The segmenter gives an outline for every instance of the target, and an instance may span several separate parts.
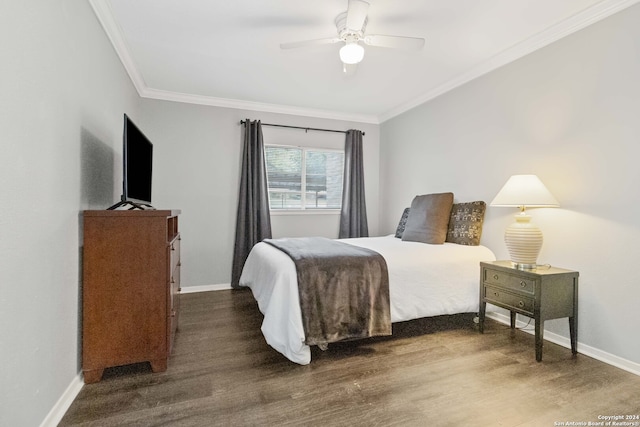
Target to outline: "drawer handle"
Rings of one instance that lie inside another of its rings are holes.
[[[175,251],[175,248],[173,244],[171,246],[171,251]]]
[[[523,289],[524,288],[527,286],[527,283],[524,281],[520,281],[520,285]]]
[[[176,316],[176,312],[177,311],[173,310],[172,309],[170,317],[174,317]]]
[[[494,280],[498,280],[499,276],[496,274],[493,275]]]
[[[499,297],[500,293],[499,295],[499,292],[495,292],[494,290],[494,295],[495,297]]]
[[[522,308],[525,306],[525,303],[522,301],[519,301],[518,305],[521,309]]]

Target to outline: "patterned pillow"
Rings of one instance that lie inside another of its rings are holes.
[[[447,234],[446,242],[454,243],[462,245],[467,245],[476,246],[480,244],[484,216],[486,209],[486,203],[482,201],[475,201],[473,202],[453,204],[451,211]]]
[[[405,208],[403,212],[395,233],[395,237],[398,238],[402,238],[406,224],[410,209],[408,206],[407,208]]]

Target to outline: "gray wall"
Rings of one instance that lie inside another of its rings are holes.
[[[596,352],[603,351],[635,363],[636,372],[640,371],[640,341],[635,338],[640,324],[637,305],[640,300],[640,275],[635,269],[640,253],[635,243],[640,239],[640,229],[636,221],[640,213],[639,169],[640,143],[640,4],[628,9],[386,122],[381,125],[381,205],[381,231],[392,232],[402,211],[416,194],[453,190],[458,201],[484,200],[490,202],[511,174],[533,173],[538,175],[560,202],[560,209],[530,209],[533,219],[543,229],[545,242],[538,262],[580,270],[579,342]],[[498,258],[509,259],[503,241],[504,229],[513,221],[514,209],[489,207],[482,242],[494,250]],[[546,322],[547,329],[567,337],[569,332],[566,319]]]
[[[79,295],[81,228],[80,211],[89,208],[104,208],[112,203],[121,191],[116,170],[121,169],[122,112],[136,113],[139,107],[138,97],[88,3],[88,2],[35,1],[3,2],[0,8],[0,51],[2,55],[0,70],[0,133],[3,165],[0,169],[0,191],[3,209],[0,218],[0,265],[2,281],[0,301],[0,426],[36,426],[41,423],[80,372],[79,330]]]
[[[155,207],[181,209],[180,226],[182,236],[183,288],[191,286],[228,285],[230,280],[242,150],[242,127],[238,124],[243,118],[259,119],[266,123],[345,130],[353,127],[366,132],[364,139],[366,190],[371,235],[378,233],[379,155],[379,132],[378,125],[269,113],[256,112],[152,100],[143,100],[140,126],[154,144],[154,174],[153,203]],[[339,216],[326,214],[298,215],[274,215],[272,219],[273,237],[308,235],[319,235],[337,238]],[[344,135],[330,133],[263,127],[265,143],[279,143],[313,147],[344,148]]]

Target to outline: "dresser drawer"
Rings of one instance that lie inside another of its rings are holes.
[[[534,298],[521,294],[517,294],[507,291],[502,288],[486,285],[484,288],[484,298],[486,302],[505,308],[528,313],[528,314],[533,315],[534,309]]]
[[[521,292],[526,292],[534,295],[537,282],[537,280],[535,279],[524,278],[513,275],[498,270],[486,269],[484,271],[484,276],[483,280],[485,284],[497,285],[506,288]]]

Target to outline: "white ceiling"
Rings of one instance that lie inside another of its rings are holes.
[[[354,76],[344,76],[338,53],[340,44],[334,44],[287,50],[280,49],[280,43],[336,36],[335,17],[347,9],[347,0],[89,0],[141,96],[210,105],[378,123],[388,119],[485,73],[514,60],[631,5],[640,0],[370,0],[366,33],[422,37],[426,39],[425,47],[419,53],[365,46],[366,54]]]

